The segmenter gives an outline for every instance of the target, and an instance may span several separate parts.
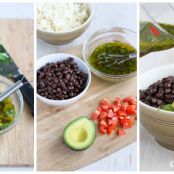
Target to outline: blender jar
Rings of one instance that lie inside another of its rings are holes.
[[[142,56],[146,54],[154,51],[158,51],[168,49],[174,47],[174,4],[170,3],[144,3],[140,5],[140,56]]]

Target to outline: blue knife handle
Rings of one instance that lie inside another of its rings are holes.
[[[21,74],[19,75],[15,78],[16,81],[21,80],[23,80],[21,81],[25,84],[20,88],[20,90],[22,93],[24,97],[24,98],[27,102],[31,108],[33,117],[34,115],[34,89],[25,77]]]

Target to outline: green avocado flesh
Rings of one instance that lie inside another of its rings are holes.
[[[0,130],[2,130],[8,127],[14,122],[15,116],[15,109],[13,104],[9,96],[8,98],[7,98],[1,102],[0,103]]]
[[[163,106],[161,109],[167,111],[174,112],[174,103],[172,104],[168,104]]]
[[[90,120],[86,117],[80,117],[75,120],[69,123],[65,129],[64,130],[64,141],[66,145],[70,148],[74,150],[83,150],[87,148],[91,145],[92,145],[95,139],[96,131],[95,125],[94,122]]]

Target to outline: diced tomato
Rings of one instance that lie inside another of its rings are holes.
[[[121,104],[121,99],[117,97],[116,96],[115,103],[116,105],[120,106]]]
[[[110,135],[113,131],[117,129],[116,133],[117,131],[118,136],[125,135],[126,131],[125,133],[124,129],[131,128],[132,125],[136,119],[137,105],[136,99],[130,96],[128,97],[126,97],[123,99],[116,97],[115,101],[112,103],[107,99],[105,98],[101,101],[98,107],[91,116],[91,117],[93,120],[97,120],[99,127],[100,133],[103,134],[108,134]],[[118,129],[119,127],[119,131]]]
[[[108,112],[107,116],[108,118],[112,118],[116,115],[115,114],[112,109],[109,109]]]
[[[109,105],[110,104],[109,99],[105,98],[101,100],[100,104],[103,105]]]
[[[129,96],[125,98],[124,97],[123,102],[127,102],[132,105],[136,105],[137,102],[135,98],[131,96]]]
[[[115,113],[119,110],[120,110],[120,106],[114,105],[116,104],[111,104],[109,108],[113,110],[114,114]]]
[[[136,121],[136,116],[134,115],[130,115],[132,116],[126,117],[126,118],[130,119],[132,124]]]
[[[127,116],[123,118],[130,119],[132,118],[129,116]]]
[[[101,126],[100,127],[100,133],[102,134],[106,134],[107,133],[107,129],[105,127]]]
[[[122,124],[122,120],[125,118],[122,116],[120,116],[119,119],[121,124]]]
[[[112,133],[115,128],[115,127],[111,125],[111,126],[108,127],[107,132],[109,135]]]
[[[117,131],[117,135],[120,136],[125,135],[127,133],[122,129],[118,130]]]
[[[108,119],[108,124],[109,126],[113,126],[115,129],[116,127],[117,126],[119,121],[117,117],[117,121],[116,119]],[[114,118],[115,118],[115,117],[114,116]]]
[[[100,114],[100,111],[97,109],[96,109],[91,116],[92,121],[93,120],[97,120]]]
[[[111,119],[111,120],[115,121],[117,124],[119,122],[119,118],[116,116]]]
[[[131,128],[132,127],[132,123],[131,119],[124,118],[122,121],[123,127],[124,129]]]
[[[134,105],[128,105],[126,109],[127,114],[132,115],[133,115],[137,112],[135,112],[136,110],[136,106]]]
[[[99,107],[104,111],[107,111],[109,107],[109,105],[102,104],[101,103]]]
[[[102,108],[98,107],[97,110],[101,113],[102,112]]]
[[[108,126],[105,120],[101,120],[100,122],[100,126],[105,128],[109,127]]]
[[[121,111],[121,110],[117,112],[119,116],[125,116],[126,118],[127,114],[126,111]]]
[[[127,107],[129,104],[126,102],[125,102],[121,104],[120,109],[122,111],[126,111]]]
[[[107,112],[103,111],[101,112],[99,117],[101,118],[99,119],[103,119],[107,117]]]

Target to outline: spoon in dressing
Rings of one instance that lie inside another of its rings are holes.
[[[24,76],[23,78],[15,83],[4,91],[4,92],[0,94],[0,102],[1,102],[6,98],[13,94],[14,93],[24,85],[30,82],[23,82]]]
[[[110,67],[114,65],[118,64],[118,65],[130,60],[138,58],[137,57],[137,53],[135,52],[133,53],[131,53],[127,55],[111,54],[107,54],[103,53],[99,55],[98,55],[97,59],[99,64],[107,64],[107,67]]]
[[[14,93],[24,85],[20,79],[19,81],[18,81],[14,84],[11,86],[6,90],[2,93],[0,95],[0,102],[1,102],[6,98],[13,94]]]

